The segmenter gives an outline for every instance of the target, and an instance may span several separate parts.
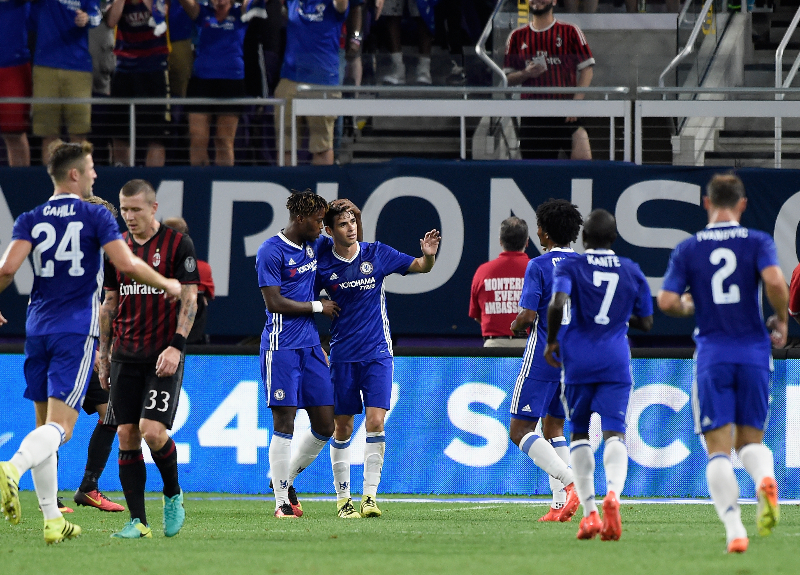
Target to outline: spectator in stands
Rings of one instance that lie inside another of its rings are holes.
[[[89,49],[92,59],[92,98],[99,98],[111,97],[111,79],[116,67],[116,57],[114,53],[115,37],[115,31],[107,25],[104,20],[99,25],[89,31]],[[113,117],[113,108],[108,104],[93,104],[91,112],[92,138],[94,146],[93,158],[96,164],[102,164],[109,165],[113,164],[112,141],[114,129],[112,125]],[[102,12],[106,8],[110,0],[101,3]]]
[[[116,67],[111,83],[111,96],[117,98],[166,98],[169,93],[167,82],[167,59],[169,52],[167,33],[156,34],[154,12],[160,12],[158,20],[163,21],[166,16],[164,3],[152,0],[112,0],[105,13],[105,20],[109,27],[116,29],[115,53],[117,57]],[[147,142],[146,167],[162,167],[165,163],[166,155],[164,143],[169,119],[167,105],[136,105],[136,136]],[[116,128],[113,140],[113,155],[115,165],[130,165],[129,130],[129,107],[115,105],[113,123]]]
[[[92,88],[92,62],[88,47],[88,29],[101,23],[99,0],[74,0],[69,2],[56,0],[39,0],[33,9],[38,11],[37,41],[33,61],[33,98],[90,98]],[[91,104],[34,104],[32,108],[33,134],[42,137],[42,164],[49,164],[49,145],[60,136],[62,118],[72,142],[83,142],[91,130]]]
[[[528,245],[529,235],[527,224],[524,220],[512,216],[501,222],[499,239],[502,251],[497,258],[481,265],[475,273],[472,282],[469,312],[469,317],[480,323],[485,347],[526,347],[527,336],[517,336],[511,330],[511,325],[518,313],[523,280],[529,259],[525,251]]]
[[[191,330],[187,338],[187,344],[203,344],[208,343],[208,337],[205,331],[208,316],[207,311],[207,307],[209,302],[214,299],[214,284],[210,266],[207,262],[197,259],[197,267],[200,278],[197,297],[197,310],[194,322]],[[184,219],[180,217],[166,218],[162,223],[166,226],[171,228],[185,235],[189,235],[188,225]]]
[[[194,57],[192,42],[192,38],[194,34],[194,24],[191,19],[178,1],[173,1],[169,4],[168,15],[168,23],[170,46],[170,52],[167,60],[168,64],[170,97],[186,97],[188,85],[192,72]]]
[[[348,10],[348,0],[319,0],[313,3],[302,0],[287,0],[288,17],[287,32],[287,41],[280,81],[275,92],[275,97],[287,100],[285,115],[286,136],[285,140],[286,164],[291,164],[291,136],[290,132],[292,100],[297,96],[297,88],[300,83],[306,83],[330,86],[339,84],[339,38]],[[332,165],[334,160],[333,139],[335,117],[307,117],[306,121],[309,133],[309,150],[312,155],[312,165]],[[279,122],[279,110],[276,108],[276,130]]]
[[[591,83],[595,61],[584,35],[576,25],[557,21],[552,14],[557,0],[528,0],[532,17],[530,24],[514,30],[508,38],[505,60],[506,72],[509,86],[544,87],[588,87]],[[576,117],[538,118],[522,116],[520,128],[520,147],[523,159],[557,159],[562,150],[576,160],[591,160],[591,149],[587,133]],[[523,99],[584,99],[584,94],[522,94]]]
[[[265,16],[263,0],[245,0],[241,5],[230,0],[211,0],[211,5],[200,4],[195,0],[180,0],[181,5],[198,28],[197,51],[187,93],[188,97],[211,98],[245,98],[243,45],[248,20],[256,15]],[[234,142],[239,116],[239,106],[229,106],[193,106],[189,115],[190,147],[190,164],[194,166],[209,165],[208,147],[210,136],[210,120],[212,115],[216,116],[214,141],[215,153],[214,163],[218,166],[234,166]]]
[[[419,56],[416,72],[415,83],[422,85],[432,85],[432,79],[430,70],[431,60],[431,51],[433,36],[426,20],[433,22],[432,6],[437,2],[430,0],[385,0],[383,11],[383,17],[387,20],[389,49],[392,61],[391,71],[383,77],[383,83],[393,85],[404,85],[406,81],[406,72],[403,57],[401,39],[401,25],[404,7],[408,5],[409,14],[417,20]],[[419,10],[422,5],[429,12],[424,14]]]
[[[27,24],[30,13],[30,3],[20,0],[0,1],[0,97],[30,97],[32,92],[31,65],[31,56],[28,46]],[[30,151],[27,136],[29,125],[29,104],[5,104],[0,106],[0,128],[7,151],[9,166],[30,166]]]

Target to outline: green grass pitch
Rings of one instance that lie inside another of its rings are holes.
[[[161,502],[154,497],[148,498],[148,517],[154,536],[151,540],[113,540],[108,537],[127,521],[127,513],[108,514],[82,507],[67,518],[84,528],[81,538],[48,547],[42,538],[41,519],[33,492],[22,492],[23,522],[15,527],[0,521],[0,574],[144,574],[243,574],[449,574],[629,574],[661,575],[800,573],[800,505],[782,505],[781,524],[770,537],[760,538],[754,530],[755,505],[743,505],[743,516],[750,535],[750,548],[744,555],[726,556],[724,531],[711,505],[645,504],[622,504],[623,534],[620,542],[576,541],[578,518],[567,524],[537,523],[548,501],[525,499],[526,504],[510,503],[450,502],[410,503],[381,498],[382,519],[343,520],[336,517],[332,501],[304,501],[305,517],[291,521],[272,518],[273,501],[243,500],[216,494],[186,494],[187,523],[179,535],[169,540],[163,536]],[[71,494],[63,493],[66,502]]]

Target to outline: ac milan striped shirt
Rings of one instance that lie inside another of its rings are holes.
[[[138,283],[133,279],[117,271],[108,263],[104,280],[106,290],[119,292],[118,314],[114,321],[113,330],[114,334],[112,359],[118,361],[147,363],[156,361],[160,353],[168,346],[176,332],[179,303],[166,300],[163,291]],[[133,252],[165,277],[178,279],[182,284],[199,284],[199,276],[193,243],[188,236],[161,224],[155,235],[142,245],[135,242],[129,232],[123,233],[123,238]]]
[[[532,24],[514,30],[508,38],[505,59],[505,73],[524,70],[534,57],[545,57],[548,69],[539,77],[526,80],[521,86],[528,87],[576,87],[578,72],[596,63],[582,31],[576,25],[555,20],[552,24],[543,30],[535,30]],[[573,99],[573,94],[523,94],[522,99]]]
[[[169,52],[167,33],[155,37],[154,30],[149,23],[151,12],[143,2],[135,3],[131,0],[126,0],[120,19],[116,27],[116,41],[114,53],[117,57],[117,70],[128,72],[147,72],[167,69],[167,59]],[[157,2],[152,6],[158,11]]]

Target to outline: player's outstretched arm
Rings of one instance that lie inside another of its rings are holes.
[[[105,290],[105,298],[100,310],[99,318],[100,328],[99,342],[97,355],[98,357],[98,376],[102,388],[106,390],[110,389],[110,358],[112,338],[112,330],[113,322],[118,313],[119,296],[119,292],[115,290]]]
[[[528,327],[532,325],[538,315],[536,311],[520,307],[518,314],[510,326],[511,331],[518,335],[525,335]]]
[[[783,347],[786,343],[788,332],[788,315],[789,293],[785,279],[780,266],[768,266],[761,271],[761,275],[768,301],[776,313],[768,319],[767,326],[770,331],[770,338],[774,347]]]
[[[423,256],[415,259],[408,268],[408,273],[428,273],[433,267],[435,263],[435,258],[441,239],[440,233],[435,229],[426,233],[423,239],[419,240]]]
[[[169,297],[176,300],[180,298],[182,288],[178,279],[166,278],[156,271],[146,263],[132,253],[124,240],[119,239],[106,243],[103,247],[111,262],[118,271],[125,274],[139,282],[165,291]]]
[[[694,314],[695,307],[690,293],[679,294],[675,292],[664,290],[660,290],[657,296],[657,304],[660,310],[667,315],[674,317],[688,317]]]
[[[642,317],[631,315],[629,319],[629,326],[642,331],[647,332],[651,330],[653,326],[653,315]]]
[[[563,317],[563,313],[564,307],[569,297],[568,293],[562,292],[555,292],[552,297],[548,307],[547,320],[548,325],[547,340],[547,345],[544,352],[547,363],[554,367],[561,367],[560,354],[560,347],[557,339]]]
[[[332,318],[337,317],[340,310],[338,305],[335,301],[326,299],[314,301],[299,302],[285,297],[280,293],[280,286],[266,286],[261,288],[262,296],[269,313],[276,313],[288,315],[310,315],[314,313],[322,313],[327,316]]]

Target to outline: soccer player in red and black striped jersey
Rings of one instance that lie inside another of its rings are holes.
[[[588,87],[591,83],[595,61],[582,30],[573,24],[556,21],[552,13],[557,0],[528,0],[532,17],[530,24],[513,31],[506,42],[505,69],[509,86],[542,87]],[[523,159],[557,159],[562,148],[572,159],[591,160],[591,149],[587,133],[576,117],[558,118],[523,117],[521,122],[520,143]],[[583,99],[585,94],[523,94],[522,99]]]
[[[152,537],[145,513],[144,496],[146,470],[141,447],[142,438],[147,443],[164,482],[164,534],[169,537],[177,534],[184,523],[183,495],[178,482],[178,462],[175,443],[167,434],[173,423],[179,400],[183,370],[183,351],[196,314],[198,274],[194,247],[189,237],[159,223],[155,217],[158,205],[154,188],[146,180],[131,180],[120,190],[120,211],[128,229],[123,237],[132,251],[168,278],[175,278],[181,282],[181,296],[178,302],[167,302],[159,293],[112,269],[105,272],[105,296],[100,319],[100,382],[111,389],[106,422],[118,424],[120,479],[131,516],[124,529],[111,537],[126,538]],[[113,353],[109,359],[112,325],[113,329]]]

